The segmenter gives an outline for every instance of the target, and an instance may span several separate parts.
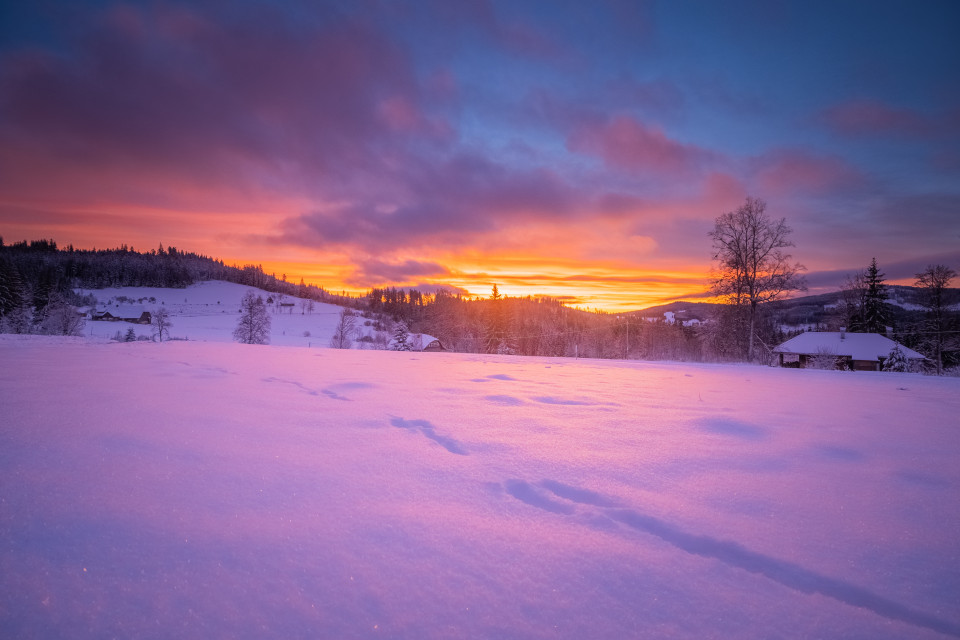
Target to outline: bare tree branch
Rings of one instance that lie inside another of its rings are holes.
[[[783,218],[774,221],[765,214],[766,202],[749,196],[745,203],[734,211],[725,213],[716,218],[714,230],[708,234],[713,240],[713,260],[718,263],[712,275],[712,288],[714,293],[732,305],[749,305],[750,311],[748,359],[753,360],[755,320],[757,306],[780,298],[792,291],[807,290],[801,273],[806,268],[798,263],[790,264],[790,255],[782,250],[795,245],[788,239],[792,231]]]

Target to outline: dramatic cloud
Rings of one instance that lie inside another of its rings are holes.
[[[960,62],[948,22],[933,11],[910,15],[876,6],[870,13],[837,11],[826,22],[810,7],[764,12],[613,1],[581,6],[521,2],[253,3],[147,1],[72,3],[22,3],[0,27],[0,233],[6,241],[47,237],[81,246],[169,244],[237,261],[257,263],[335,289],[419,282],[487,293],[493,278],[521,292],[628,306],[702,288],[711,259],[706,235],[715,216],[738,206],[748,194],[762,198],[795,229],[796,256],[814,271],[830,271],[873,254],[888,261],[944,254],[960,234],[960,167],[956,152],[960,98],[952,72]],[[814,23],[829,35],[810,60],[796,58],[795,45]],[[906,19],[925,40],[888,42]],[[748,37],[776,23],[780,37],[762,47]]]
[[[915,257],[889,262],[882,262],[878,264],[886,282],[907,285],[911,285],[915,282],[917,274],[923,271],[929,266],[938,264],[951,265],[960,263],[960,249],[940,254],[933,254],[922,257]],[[809,272],[805,275],[811,294],[826,291],[834,291],[847,285],[850,278],[867,267],[869,263],[856,265],[852,263],[845,268],[826,271]]]
[[[113,195],[132,184],[148,192],[172,186],[174,192],[196,185],[275,191],[293,189],[327,192],[333,185],[384,169],[379,152],[389,151],[390,133],[399,132],[444,139],[450,135],[448,124],[419,110],[419,88],[405,53],[365,25],[347,21],[297,28],[284,16],[270,12],[257,14],[256,21],[223,23],[181,10],[171,13],[161,8],[153,17],[128,9],[115,10],[76,45],[77,51],[70,57],[39,53],[7,59],[2,75],[3,167],[14,167],[25,150],[43,167],[43,181],[54,191],[87,179]],[[7,193],[25,191],[18,179],[2,183]],[[107,180],[97,180],[103,170],[108,171]],[[14,178],[29,171],[13,169]]]
[[[284,220],[281,226],[285,242],[322,246],[330,244],[357,244],[368,250],[384,250],[415,247],[442,242],[449,246],[469,244],[472,240],[471,234],[495,232],[515,223],[533,219],[564,219],[575,213],[577,196],[555,175],[546,170],[512,171],[481,156],[461,155],[437,166],[419,165],[396,169],[404,188],[396,191],[397,202],[362,202],[321,212],[305,214]]]
[[[752,161],[753,181],[759,190],[769,198],[793,195],[797,193],[816,196],[830,193],[845,192],[861,189],[867,182],[867,178],[858,170],[839,157],[812,153],[804,150],[788,149],[777,149],[768,152]]]
[[[417,282],[417,278],[447,276],[451,271],[438,263],[413,260],[405,260],[401,262],[387,262],[375,259],[369,259],[360,262],[355,273],[350,279],[350,284],[363,287],[373,286],[386,282],[407,284]]]
[[[896,108],[878,101],[868,100],[856,100],[835,105],[821,112],[818,117],[819,121],[838,134],[848,136],[892,135],[897,136],[924,136],[932,134],[935,128],[930,118],[919,112],[911,109]]]
[[[692,145],[683,144],[671,139],[660,129],[648,126],[629,116],[619,115],[602,124],[584,126],[570,135],[567,145],[571,151],[597,156],[609,167],[634,172],[673,176],[694,176],[716,157],[710,152]]]

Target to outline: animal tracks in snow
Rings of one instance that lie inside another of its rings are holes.
[[[272,383],[276,382],[291,385],[312,396],[318,396],[322,394],[334,400],[347,401],[351,401],[351,398],[342,395],[337,392],[337,389],[347,390],[373,388],[377,385],[363,382],[350,382],[331,385],[331,387],[322,389],[318,392],[297,381],[273,377],[262,378],[262,382]]]
[[[419,419],[411,420],[406,420],[399,417],[393,416],[390,421],[393,426],[414,432],[418,432],[438,444],[451,453],[459,455],[469,455],[469,452],[455,439],[437,433],[435,427],[428,421]]]
[[[521,502],[550,513],[565,516],[579,515],[586,516],[586,523],[604,520],[620,524],[634,531],[653,536],[686,553],[719,561],[729,566],[767,578],[787,588],[807,594],[819,594],[845,604],[867,610],[888,619],[932,630],[949,636],[960,637],[960,626],[906,606],[849,582],[821,574],[794,563],[753,551],[734,541],[688,532],[662,519],[636,510],[623,507],[618,501],[589,490],[546,479],[535,484],[519,479],[508,479],[502,485],[505,492]]]
[[[702,431],[711,434],[725,436],[729,436],[745,440],[763,440],[767,435],[767,430],[762,427],[723,416],[709,416],[696,421],[696,426]]]
[[[525,400],[516,396],[501,394],[492,394],[483,398],[489,402],[503,406],[517,406],[526,405],[528,401],[548,405],[573,406],[607,406],[622,406],[618,403],[600,401],[592,398],[580,398],[557,396],[533,396]],[[520,382],[524,381],[507,374],[492,374],[484,377],[471,379],[470,382],[485,383],[493,381]],[[539,382],[535,384],[544,384]]]
[[[509,375],[505,374],[492,374],[481,378],[477,378],[471,379],[471,382],[476,382],[480,383],[485,382],[489,382],[490,380],[513,381],[517,381],[517,379]]]
[[[318,392],[305,386],[301,382],[271,377],[261,379],[264,382],[272,383],[277,382],[294,386],[306,393],[313,396],[317,396]]]
[[[574,507],[568,504],[559,502],[551,498],[534,486],[523,480],[511,479],[504,482],[504,489],[510,495],[524,503],[549,512],[569,515],[574,513]]]

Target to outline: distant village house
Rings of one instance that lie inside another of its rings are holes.
[[[446,351],[448,350],[444,347],[439,339],[432,339],[422,350],[425,352],[437,352]]]
[[[116,322],[121,321],[140,324],[150,324],[152,320],[152,316],[150,312],[142,307],[134,306],[118,306],[112,309],[94,309],[91,313],[91,319],[97,321],[112,321]]]
[[[850,333],[842,331],[839,332],[806,332],[794,337],[773,349],[777,355],[779,365],[783,367],[804,368],[817,366],[828,358],[833,358],[836,368],[860,371],[879,371],[892,350],[898,345],[908,361],[917,362],[925,359],[923,355],[896,342],[882,335],[873,333]]]

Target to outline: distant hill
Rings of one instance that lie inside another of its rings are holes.
[[[29,301],[37,309],[42,308],[51,294],[56,293],[69,296],[73,289],[98,289],[124,287],[182,288],[204,281],[219,280],[326,303],[358,307],[359,299],[333,294],[319,286],[303,283],[297,284],[264,272],[260,265],[248,264],[242,266],[228,265],[220,260],[170,247],[141,252],[125,245],[114,249],[77,249],[72,246],[62,248],[53,240],[22,241],[6,245],[0,236],[0,282],[15,281],[33,299]]]
[[[842,292],[836,291],[822,294],[795,297],[778,301],[772,304],[784,325],[792,326],[826,324],[832,315],[833,309],[840,303]],[[702,321],[708,319],[718,304],[680,300],[627,313],[631,315],[647,318],[662,318],[665,313],[672,312],[678,321],[686,321],[694,319]],[[888,294],[887,301],[891,307],[892,319],[895,323],[912,319],[923,309],[918,303],[920,288],[900,285],[887,285]],[[956,299],[960,299],[960,288],[948,289]]]

